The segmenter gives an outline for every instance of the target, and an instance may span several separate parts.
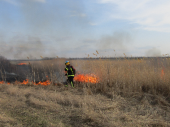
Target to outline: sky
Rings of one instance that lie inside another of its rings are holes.
[[[170,50],[167,49],[170,47],[170,0],[164,0],[163,1],[157,0],[98,0],[0,0],[0,55],[5,57],[8,59],[19,59],[34,58],[38,59],[42,57],[65,57],[69,58],[71,57],[75,58],[86,57],[108,57],[131,56],[162,56],[170,54]],[[95,51],[97,50],[99,54]]]

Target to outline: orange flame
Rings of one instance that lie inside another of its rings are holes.
[[[42,85],[46,86],[51,84],[51,81],[49,80],[45,80],[47,81],[41,82],[41,81],[37,83],[36,83],[32,81],[33,84],[36,85]],[[15,84],[20,84],[27,85],[29,82],[29,80],[27,79],[22,82],[15,81]],[[12,83],[5,83],[4,81],[0,81],[0,84],[6,84],[10,85]],[[47,76],[46,76],[47,78],[49,77]]]
[[[26,65],[26,63],[18,63],[18,65]]]
[[[5,82],[4,81],[0,81],[0,84],[4,84]]]
[[[165,74],[163,68],[161,71],[161,78],[163,78]]]
[[[81,74],[77,75],[74,77],[75,82],[76,81],[83,82],[89,83],[87,82],[94,83],[98,83],[99,81],[99,80],[96,75],[94,75],[90,74],[92,75],[85,74],[87,75]]]
[[[24,85],[28,84],[29,80],[27,78],[25,82],[25,79],[22,83],[21,81],[21,84],[26,84]]]
[[[165,74],[163,69],[162,68],[161,74],[164,75]]]
[[[47,81],[41,82],[41,81],[37,83],[31,82],[35,85],[42,85],[46,86],[51,84],[51,83],[48,79]]]

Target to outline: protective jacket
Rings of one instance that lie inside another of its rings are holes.
[[[74,77],[75,73],[75,70],[73,66],[67,65],[65,69],[65,70],[67,73],[66,72],[67,77],[71,77],[70,76]]]

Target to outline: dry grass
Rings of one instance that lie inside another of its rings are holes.
[[[170,81],[170,63],[169,59],[154,59],[126,60],[128,59],[120,60],[92,60],[74,60],[70,61],[76,69],[78,73],[95,73],[100,79],[100,83],[94,84],[84,83],[76,84],[74,89],[70,87],[66,88],[62,84],[46,86],[8,85],[0,85],[0,111],[2,111],[0,118],[0,124],[3,126],[26,126],[63,127],[68,126],[79,127],[83,126],[85,127],[89,126],[106,127],[122,127],[126,126],[145,127],[166,127],[170,126],[170,85],[169,87]],[[58,80],[59,77],[54,78],[54,74],[54,70],[63,75],[64,65],[63,67],[64,59],[63,61],[48,61],[39,63],[37,62],[31,63],[35,68],[36,64],[39,69],[47,70],[52,73],[53,79],[50,80]],[[52,62],[55,66],[51,67]]]
[[[113,93],[110,93],[110,96],[102,94],[88,94],[88,89],[84,87],[83,89],[78,87],[79,88],[74,89],[70,87],[66,88],[61,86],[45,86],[47,87],[39,86],[34,86],[8,85],[5,84],[0,86],[0,111],[2,111],[0,117],[0,122],[1,126],[31,126],[33,127],[38,126],[51,127],[55,127],[62,126],[60,127],[71,126],[77,127],[86,126],[96,126],[100,127],[107,126],[105,127],[130,126],[138,126],[136,127],[149,126],[153,127],[156,126],[170,126],[169,117],[170,119],[169,104],[164,97],[151,95],[152,94],[135,94],[130,98],[122,97]]]
[[[144,92],[154,94],[160,94],[164,96],[168,96],[170,91],[170,85],[169,87],[170,79],[170,60],[166,58],[160,60],[156,58],[154,59],[142,60],[126,60],[128,59],[120,60],[94,60],[84,61],[84,63],[80,62],[82,66],[82,68],[78,68],[78,70],[82,73],[93,73],[97,75],[100,79],[101,80],[100,84],[97,84],[96,89],[99,85],[101,88],[102,86],[101,91],[106,92],[112,91],[124,94],[128,94],[132,92]],[[76,64],[80,61],[73,61],[74,64]]]

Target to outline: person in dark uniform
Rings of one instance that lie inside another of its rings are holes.
[[[74,87],[74,83],[73,82],[74,76],[76,71],[73,66],[71,66],[69,61],[66,61],[65,64],[66,65],[65,70],[66,74],[64,75],[68,77],[67,82],[69,82],[70,83],[72,87]],[[68,86],[67,84],[66,86]]]

